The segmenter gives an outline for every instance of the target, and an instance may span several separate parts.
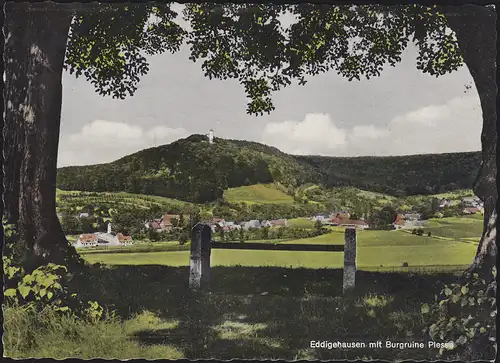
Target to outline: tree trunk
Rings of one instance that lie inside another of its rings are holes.
[[[8,222],[15,225],[18,233],[14,249],[28,268],[51,262],[68,265],[79,259],[75,249],[71,247],[65,237],[56,214],[55,197],[58,147],[62,98],[62,72],[69,29],[72,17],[70,12],[59,10],[55,3],[7,3],[5,8],[6,22],[6,75],[7,105],[4,126],[4,186],[4,216]]]
[[[484,224],[483,233],[471,268],[475,269],[483,267],[489,271],[494,266],[497,252],[496,241],[496,221],[497,217],[496,206],[498,195],[496,180],[497,169],[496,162],[497,135],[496,124],[496,99],[497,95],[496,72],[497,40],[496,29],[496,14],[494,9],[472,5],[444,8],[450,28],[455,31],[464,60],[474,80],[480,100],[483,118],[483,126],[481,135],[482,151],[482,161],[478,175],[474,185],[474,192],[484,203]]]

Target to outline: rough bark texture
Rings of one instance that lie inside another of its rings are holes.
[[[55,197],[58,147],[62,98],[62,73],[67,40],[72,15],[66,11],[60,11],[54,3],[33,4],[27,3],[8,3],[5,9],[7,22],[5,30],[6,36],[6,50],[5,54],[7,83],[7,105],[4,126],[4,191],[5,215],[7,222],[16,225],[18,233],[15,250],[25,261],[27,267],[49,262],[69,264],[77,258],[77,253],[69,244],[65,237],[56,214]]]
[[[26,97],[27,73],[26,62],[20,61],[27,57],[23,52],[25,48],[19,45],[27,43],[28,33],[22,30],[27,28],[28,24],[28,17],[15,18],[14,16],[6,16],[5,27],[5,49],[4,53],[5,75],[5,126],[3,130],[3,151],[4,161],[3,165],[4,179],[4,192],[3,196],[4,208],[4,218],[7,224],[14,224],[18,222],[19,212],[18,200],[20,184],[20,167],[22,159],[22,148],[24,136],[24,131],[22,119],[23,115],[21,107]],[[12,125],[16,125],[15,132],[12,132]]]
[[[482,163],[474,187],[474,192],[484,203],[484,227],[482,236],[471,268],[478,268],[483,267],[489,270],[495,263],[497,250],[496,243],[496,206],[498,195],[496,180],[497,169],[496,162],[497,130],[496,99],[497,95],[496,72],[496,57],[497,53],[496,46],[497,37],[496,32],[496,14],[494,9],[473,5],[444,8],[450,28],[455,31],[464,60],[474,80],[480,100],[483,118],[483,126],[481,135],[482,151]]]

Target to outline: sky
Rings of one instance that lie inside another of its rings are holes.
[[[203,75],[200,64],[188,60],[189,50],[185,47],[175,54],[166,53],[148,58],[150,72],[142,77],[135,95],[124,100],[118,100],[98,95],[90,83],[67,73],[63,77],[63,101],[58,166],[85,165],[109,162],[143,149],[166,144],[193,134],[205,134],[213,127],[216,137],[255,141],[274,146],[287,153],[333,156],[376,156],[477,151],[481,149],[480,135],[482,120],[479,98],[471,76],[465,65],[457,71],[437,78],[423,73],[416,69],[416,48],[410,44],[397,67],[387,67],[378,78],[349,81],[331,72],[311,77],[305,86],[293,85],[273,94],[274,111],[270,115],[254,116],[246,114],[247,100],[242,86],[235,80],[210,80]]]

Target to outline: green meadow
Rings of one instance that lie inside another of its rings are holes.
[[[137,194],[122,192],[93,192],[71,191],[56,189],[56,203],[61,204],[63,198],[67,198],[74,204],[82,203],[82,206],[93,202],[98,202],[103,201],[105,197],[116,203],[140,206],[147,203],[151,203],[159,205],[175,205],[182,206],[190,203],[176,199],[153,195]]]
[[[423,268],[433,266],[444,266],[448,269],[452,266],[463,266],[468,264],[472,261],[476,248],[474,244],[431,237],[414,235],[403,231],[359,231],[357,236],[358,246],[358,268],[362,270],[369,270],[400,269],[404,264],[414,268]],[[295,268],[341,268],[343,264],[343,254],[338,252],[267,251],[245,250],[212,250],[212,266],[236,266],[257,267],[261,266]],[[92,263],[99,263],[109,265],[152,265],[189,266],[189,255],[188,246],[179,246],[175,243],[169,242],[162,245],[140,245],[129,247],[127,251],[123,249],[107,250],[81,251],[85,259]],[[344,244],[344,236],[342,232],[335,231],[318,237],[279,242],[289,244],[295,243],[308,244]],[[175,249],[185,249],[180,251]]]
[[[233,203],[242,203],[253,204],[257,203],[266,204],[276,204],[283,203],[292,204],[294,201],[292,197],[279,190],[274,184],[256,184],[254,185],[232,188],[231,188],[224,191],[224,199]]]
[[[430,232],[435,235],[461,241],[468,241],[476,239],[478,243],[482,233],[483,227],[483,216],[479,214],[476,215],[444,218],[440,219],[433,219],[428,222],[428,226],[424,228],[426,232]]]
[[[288,220],[288,226],[294,228],[299,228],[310,229],[314,228],[314,221],[310,219],[306,218],[294,218]]]

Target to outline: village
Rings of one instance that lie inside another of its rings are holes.
[[[213,234],[237,231],[249,231],[269,228],[273,229],[290,226],[288,219],[261,220],[255,219],[244,221],[233,221],[215,217],[210,220],[200,221],[210,225]],[[108,222],[107,232],[97,232],[80,234],[73,245],[78,248],[84,247],[127,246],[135,242],[133,237],[122,233],[112,231],[112,223]],[[322,213],[304,219],[311,220],[315,225],[347,228],[366,229],[374,229],[365,218],[358,218],[346,210]],[[144,230],[160,233],[169,233],[184,226],[184,216],[177,214],[165,214],[158,218],[144,222]],[[405,213],[399,212],[391,225],[392,230],[421,228],[426,225],[426,221],[420,213],[413,212]],[[469,215],[483,213],[483,202],[477,197],[463,197],[459,203],[462,215]],[[452,206],[452,200],[445,198],[438,200],[438,210]],[[79,218],[89,218],[89,213],[80,213]]]

